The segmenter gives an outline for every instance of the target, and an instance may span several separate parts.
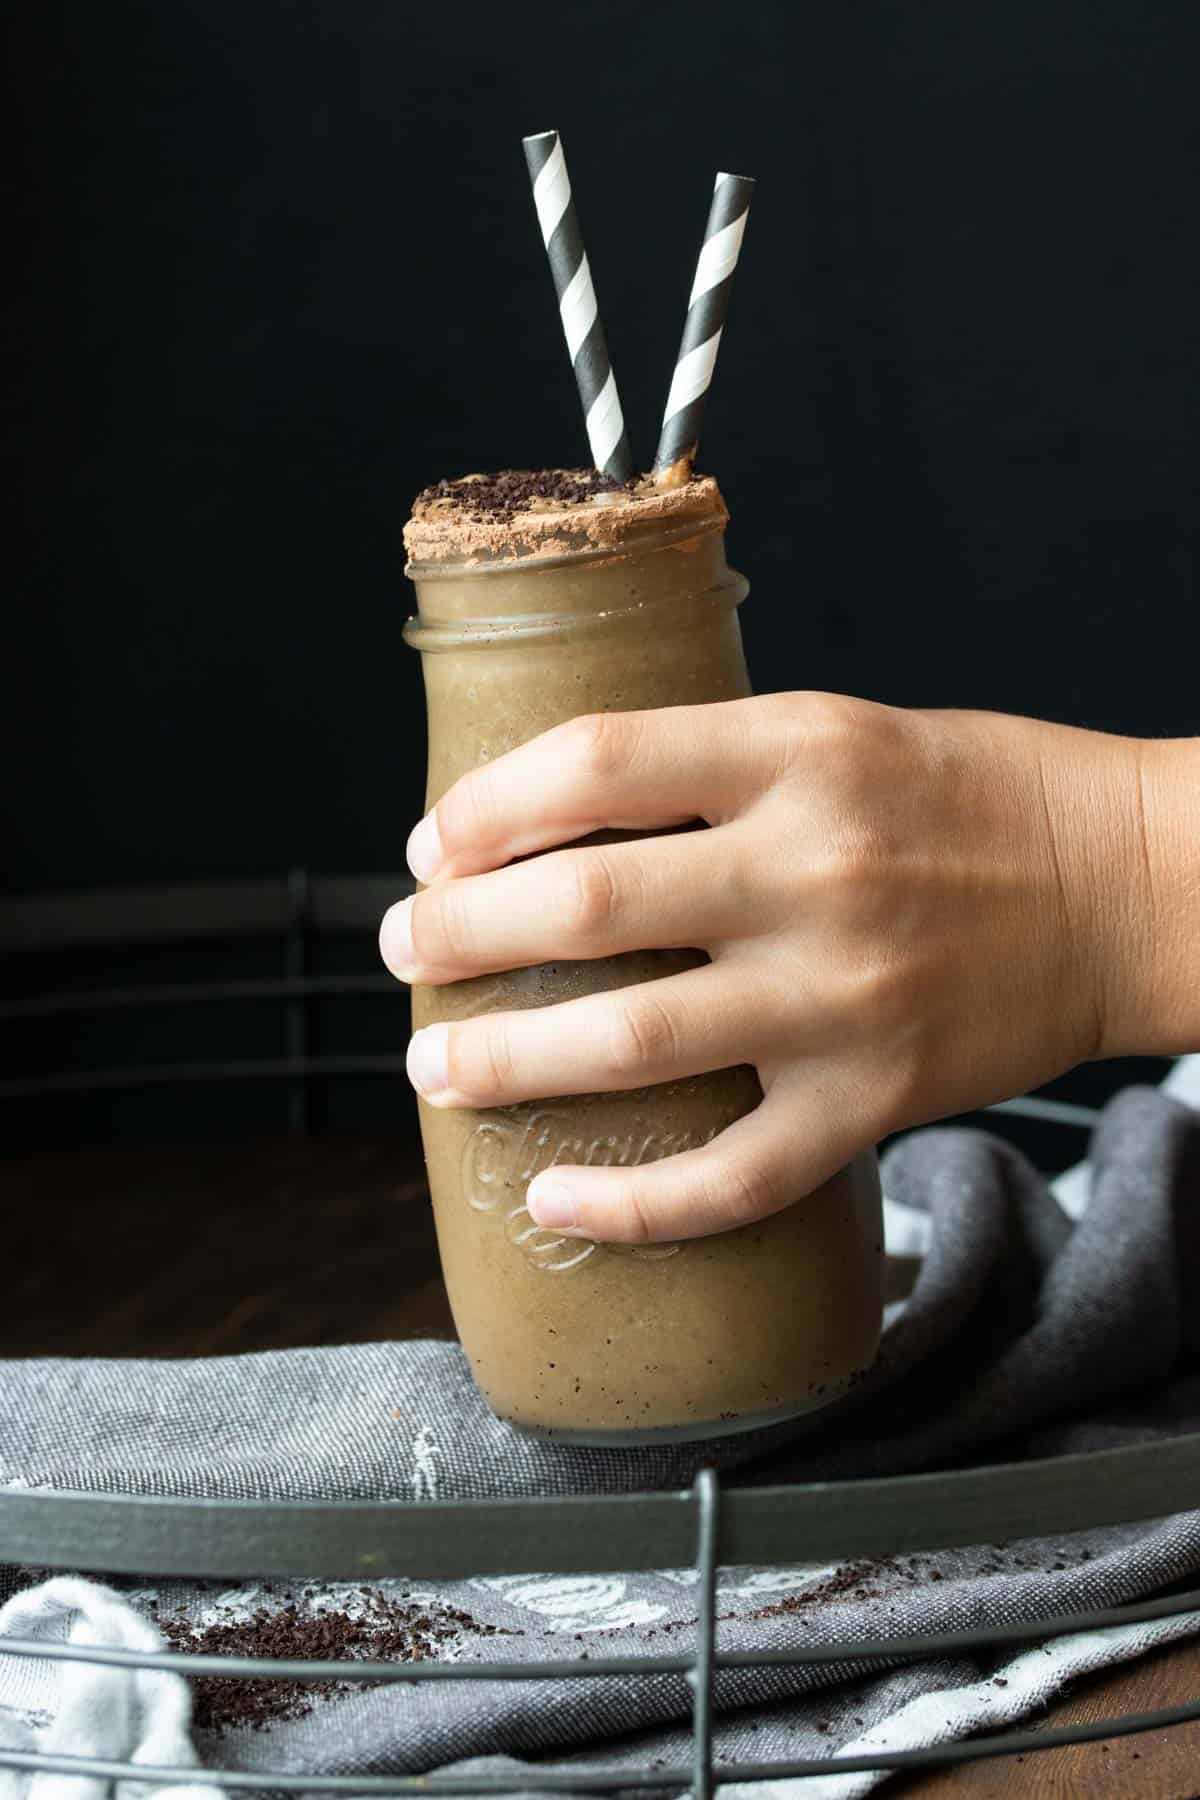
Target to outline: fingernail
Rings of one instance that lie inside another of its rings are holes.
[[[574,1193],[570,1188],[560,1182],[552,1181],[532,1184],[527,1193],[526,1202],[531,1216],[538,1225],[552,1229],[568,1229],[578,1226],[578,1209]]]
[[[417,879],[426,883],[433,879],[443,860],[443,851],[435,815],[432,811],[418,823],[409,836],[406,852],[407,862],[410,870]]]
[[[380,926],[379,945],[382,958],[389,971],[400,979],[408,981],[413,980],[413,945],[411,921],[413,899],[409,898],[393,905],[385,914]]]
[[[407,1070],[410,1081],[423,1096],[428,1097],[445,1089],[448,1081],[447,1064],[448,1027],[444,1024],[434,1024],[415,1033],[410,1041],[407,1054]]]

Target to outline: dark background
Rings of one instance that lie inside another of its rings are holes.
[[[62,0],[19,8],[9,66],[22,146],[8,165],[17,214],[8,306],[13,577],[5,730],[5,863],[15,889],[284,869],[395,869],[422,795],[423,707],[417,659],[399,639],[408,603],[400,534],[409,499],[427,480],[480,467],[586,460],[585,444],[520,152],[523,131],[561,128],[636,452],[650,458],[715,168],[746,171],[760,181],[701,452],[732,504],[731,554],[754,583],[744,618],[756,686],[835,688],[898,703],[985,706],[1148,735],[1200,730],[1196,618],[1200,10],[1189,0],[1022,0],[711,4],[417,8],[394,1]]]
[[[470,469],[584,461],[586,445],[520,151],[522,133],[561,128],[636,455],[650,461],[715,169],[753,173],[759,182],[701,451],[732,505],[731,556],[754,583],[743,618],[757,688],[827,687],[901,704],[989,707],[1148,736],[1200,731],[1196,585],[1200,279],[1200,8],[1191,0],[856,0],[424,8],[387,0],[30,0],[11,12],[9,120],[19,141],[1,165],[11,204],[5,324],[10,585],[3,714],[3,862],[10,892],[310,871],[395,871],[423,796],[424,718],[418,658],[403,647],[402,523],[418,487]],[[9,1032],[14,1070],[280,1052],[280,1007],[202,1008],[28,1024]],[[19,987],[280,974],[278,943],[93,958],[23,959]],[[400,996],[314,1021],[316,1049],[403,1050]],[[260,1118],[262,1085],[175,1093],[180,1130]],[[82,1134],[149,1130],[144,1094],[81,1101]],[[66,1109],[50,1100],[6,1110],[30,1139],[71,1136]],[[322,945],[322,971],[378,969],[370,944]],[[338,1101],[343,1119],[370,1118],[367,1086]],[[374,1090],[395,1118],[397,1080]]]

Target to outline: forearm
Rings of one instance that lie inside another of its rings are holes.
[[[1139,817],[1149,916],[1146,938],[1145,1005],[1140,1017],[1140,1040],[1132,1053],[1169,1055],[1200,1051],[1200,738],[1138,741]]]

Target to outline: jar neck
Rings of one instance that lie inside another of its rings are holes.
[[[668,624],[681,612],[694,616],[697,608],[727,609],[738,606],[748,590],[746,580],[727,566],[724,551],[724,516],[664,524],[618,546],[470,565],[410,564],[407,571],[416,588],[418,612],[403,628],[406,641],[423,652],[503,641],[533,641],[624,632],[635,619],[642,630]]]

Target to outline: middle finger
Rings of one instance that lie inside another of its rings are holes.
[[[380,949],[387,967],[400,979],[432,985],[558,959],[589,960],[643,948],[707,948],[744,932],[749,907],[741,856],[730,840],[733,825],[694,832],[563,850],[484,874],[442,881],[388,910],[380,929]]]

